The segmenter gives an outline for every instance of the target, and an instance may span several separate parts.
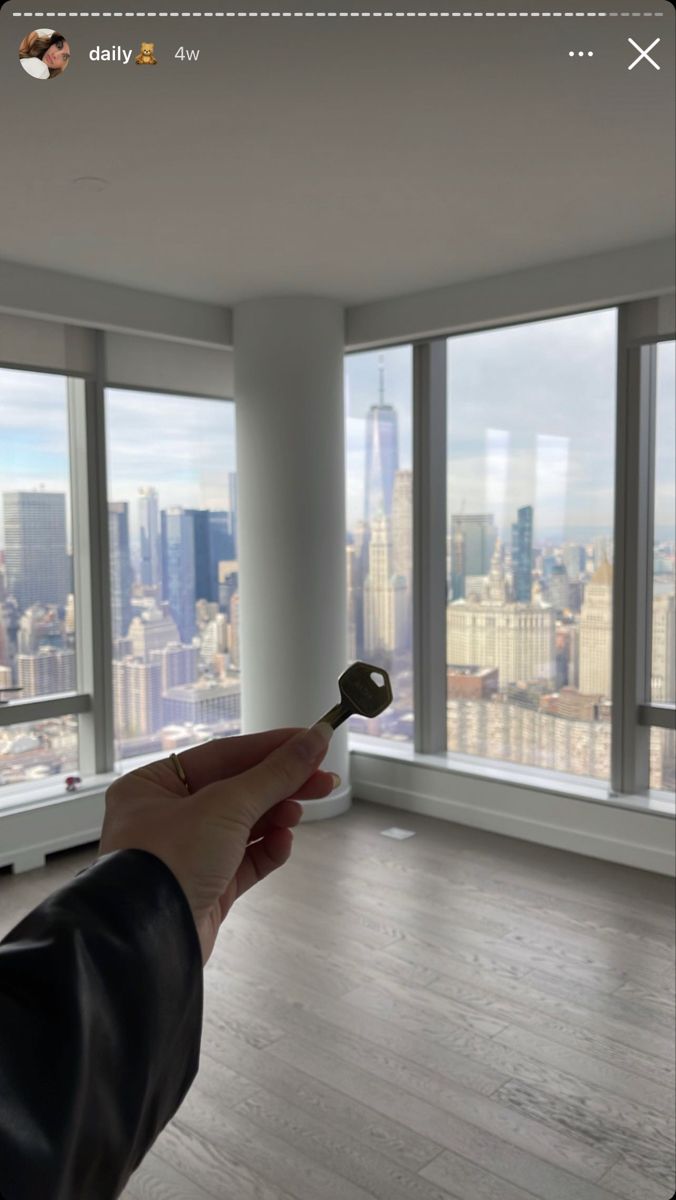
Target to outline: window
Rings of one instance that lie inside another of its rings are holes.
[[[68,402],[69,380],[63,376],[0,368],[0,700],[7,712],[6,702],[72,693],[76,690],[75,603],[73,579]],[[0,727],[0,787],[78,769],[78,718],[62,716]]]
[[[109,389],[105,393],[111,605],[113,648],[113,694],[116,761],[142,754],[161,754],[214,737],[240,732],[239,603],[237,556],[237,481],[235,459],[235,414],[232,402]]]
[[[613,309],[452,337],[447,341],[447,477],[448,499],[447,552],[447,730],[449,751],[608,781],[610,766],[614,466],[617,312]]]
[[[675,574],[676,535],[675,524],[676,499],[675,358],[675,341],[663,341],[656,346],[655,462],[654,477],[654,522],[652,568],[651,699],[656,704],[676,704]],[[673,731],[660,727],[653,727],[650,737],[650,783],[652,788],[674,792],[676,785],[675,771],[676,739]]]
[[[410,345],[375,353],[370,352],[348,355],[345,366],[346,444],[348,661],[361,660],[386,668],[391,677],[394,702],[381,716],[370,720],[355,715],[347,724],[350,731],[405,742],[413,741],[412,588],[412,352]]]

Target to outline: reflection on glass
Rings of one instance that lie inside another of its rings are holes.
[[[448,751],[607,780],[610,772],[610,745],[616,309],[454,337],[448,340],[447,725]]]
[[[62,717],[4,727],[0,727],[0,787],[43,780],[56,775],[77,774],[79,767],[78,721],[76,714]],[[67,789],[64,781],[64,794]]]
[[[655,467],[651,680],[651,700],[660,703],[676,703],[675,573],[676,546],[676,429],[675,344],[673,340],[657,344]],[[653,789],[674,793],[676,785],[676,733],[654,726],[651,730],[650,757],[650,785]]]
[[[671,341],[657,344],[654,524],[651,697],[653,701],[664,703],[676,703],[675,583],[676,515],[675,342]]]
[[[412,601],[412,348],[408,345],[383,351],[352,354],[345,361],[346,440],[348,661],[362,660],[384,667],[390,675],[394,697],[393,704],[378,718],[350,717],[349,731],[405,742],[413,740]]]
[[[9,701],[72,691],[76,688],[75,634],[67,405],[67,380],[61,376],[0,368],[0,678],[0,699]],[[0,763],[0,785],[31,778],[31,751],[27,750],[14,769]],[[55,723],[42,723],[36,767],[47,758],[45,738]],[[2,744],[9,755],[8,732]],[[21,688],[12,692],[1,689]]]
[[[672,799],[676,790],[676,763],[675,748],[676,736],[672,730],[667,730],[661,727],[653,726],[650,731],[650,788],[657,791],[671,794]]]
[[[240,732],[239,602],[237,552],[237,490],[234,403],[108,389],[106,393],[114,719],[116,761],[142,754],[160,753]]]

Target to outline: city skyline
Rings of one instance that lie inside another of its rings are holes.
[[[595,381],[592,389],[599,404],[599,346],[605,353],[605,414],[613,425],[615,309],[458,336],[449,342],[449,432],[448,513],[490,513],[505,541],[516,509],[531,504],[535,511],[534,542],[558,536],[562,541],[613,532],[614,439],[589,438],[587,448],[569,447],[571,429],[588,427],[594,412],[575,372]],[[107,388],[107,432],[124,465],[110,489],[110,500],[132,499],[141,471],[144,483],[158,487],[164,506],[195,507],[221,508],[229,471],[236,471],[236,420],[234,403]],[[43,486],[45,491],[68,490],[67,470],[66,379],[55,375],[0,369],[0,475],[6,492]],[[379,356],[384,356],[385,401],[397,411],[400,469],[412,468],[411,346],[347,355],[345,363],[347,526],[352,531],[364,511],[365,421],[378,395]],[[668,538],[674,526],[674,404],[658,403],[660,415],[655,473],[660,484],[656,498],[655,531],[657,540]],[[664,399],[674,394],[674,343],[658,347],[658,388]],[[546,369],[546,391],[551,400],[543,430],[523,426],[535,400],[542,399],[542,373]],[[569,430],[561,424],[562,413],[568,413]],[[178,464],[169,476],[164,463]]]
[[[451,580],[447,609],[448,749],[457,751],[607,778],[610,759],[609,724],[612,610],[611,538],[596,538],[591,552],[560,547],[565,566],[533,541],[534,511],[530,504],[507,514],[511,538],[501,541],[492,514],[457,514],[450,525]],[[172,504],[135,438],[131,446],[124,403],[110,421],[118,396],[108,397],[108,476],[109,513],[115,738],[120,758],[164,748],[166,739],[190,738],[210,727],[214,736],[240,732],[239,615],[235,553],[226,503],[236,503],[236,474],[229,471],[227,490],[220,482],[227,456],[220,439],[216,509],[209,505],[210,472],[200,468],[192,478],[182,469],[191,429],[174,441],[178,486],[190,487],[181,505]],[[374,727],[353,718],[349,725],[380,737],[411,740],[414,720],[412,685],[412,474],[398,458],[398,415],[384,393],[384,355],[378,355],[379,388],[361,429],[365,441],[363,490],[369,519],[346,549],[348,568],[348,657],[382,663],[391,673],[396,702]],[[65,597],[65,495],[22,491],[6,500],[8,553],[3,574],[11,596],[23,596],[19,612],[35,590]],[[19,615],[15,604],[8,602],[9,665],[2,666],[0,683],[17,677],[26,695],[47,694],[74,687],[74,605],[69,594],[63,621],[36,608]],[[673,694],[673,672],[667,671],[674,634],[674,596],[657,598],[654,611],[653,699]],[[17,744],[36,756],[37,771],[54,770],[58,751],[38,739]],[[659,780],[669,768],[666,739],[660,733],[651,768]],[[57,588],[52,550],[61,555],[63,579]],[[485,722],[476,722],[475,701],[488,702]],[[661,570],[674,559],[672,545]],[[576,721],[576,735],[566,721]]]

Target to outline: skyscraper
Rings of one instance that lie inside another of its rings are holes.
[[[455,600],[465,598],[466,590],[465,539],[461,528],[455,526],[449,539],[450,547],[450,585],[451,598]],[[458,518],[452,518],[453,522]]]
[[[532,550],[533,510],[532,506],[525,506],[517,510],[517,522],[512,525],[512,563],[514,598],[516,602],[530,603],[531,597],[532,575]]]
[[[390,517],[392,513],[392,501],[395,474],[399,467],[397,413],[392,406],[385,404],[384,385],[384,355],[379,355],[379,402],[370,407],[367,418],[364,502],[364,521],[369,524],[380,514]]]
[[[126,636],[132,616],[131,605],[131,593],[133,580],[130,551],[128,515],[128,502],[108,502],[111,603],[112,637],[117,638]]]
[[[161,608],[154,607],[133,618],[129,627],[128,636],[131,642],[133,656],[147,662],[152,661],[151,656],[154,651],[161,650],[171,644],[179,643],[179,631],[175,621],[168,611],[169,605],[165,602]]]
[[[159,661],[143,662],[137,659],[126,658],[113,662],[113,684],[115,731],[118,738],[155,734],[162,726],[161,683],[161,669]]]
[[[194,555],[195,587],[194,600],[203,599],[209,601],[216,599],[213,594],[215,579],[212,584],[210,537],[210,512],[206,509],[185,509],[185,516],[192,523],[193,529]]]
[[[563,561],[570,581],[577,581],[584,572],[585,566],[585,552],[584,547],[576,543],[567,543],[563,552]]]
[[[547,585],[547,598],[559,616],[570,607],[570,589],[568,575],[565,564],[555,562],[550,573]]]
[[[169,688],[179,684],[192,683],[198,679],[198,647],[182,645],[178,643],[170,643],[162,649],[155,650],[150,653],[150,663],[158,662],[160,666],[161,686],[162,693],[166,692]]]
[[[171,613],[177,625],[182,643],[190,643],[195,632],[195,549],[194,526],[192,518],[180,506],[162,510],[161,517],[163,598],[168,601]]]
[[[232,562],[235,558],[235,540],[233,530],[236,519],[236,514],[225,510],[214,510],[209,513],[210,576],[212,592],[207,598],[213,601],[219,601],[218,582],[218,568],[220,562]],[[237,477],[233,475],[235,482]]]
[[[233,542],[232,554],[226,557],[237,559],[238,517],[238,479],[237,472],[228,472],[229,499],[230,525],[230,532],[232,536]]]
[[[140,567],[140,576],[142,585],[157,587],[161,582],[160,538],[158,493],[154,487],[139,487],[137,505],[139,537]]]
[[[454,600],[465,596],[465,580],[467,576],[484,576],[489,572],[497,535],[492,514],[460,514],[451,515],[451,586]]]
[[[368,555],[368,573],[364,585],[364,652],[375,657],[383,657],[394,649],[394,620],[392,580],[392,542],[389,519],[383,515],[373,518]]]
[[[413,555],[412,528],[412,471],[408,469],[399,469],[395,475],[393,494],[392,523],[392,568],[394,576],[403,579],[404,597],[400,598],[402,605],[400,617],[402,624],[399,635],[395,637],[395,646],[398,651],[409,649],[412,641],[412,577]],[[401,585],[397,585],[397,592],[401,592]]]
[[[368,572],[368,556],[370,533],[367,525],[359,520],[352,536],[352,543],[347,548],[348,619],[349,654],[352,659],[360,659],[364,657],[364,585]]]
[[[6,630],[2,606],[0,606],[0,666],[9,666],[10,662],[10,657],[9,642]]]
[[[676,698],[676,618],[675,609],[676,601],[673,593],[654,596],[653,605],[652,634],[652,666],[651,673],[653,701],[673,703]]]
[[[230,668],[233,670],[240,670],[241,666],[240,649],[240,612],[239,593],[237,590],[232,596],[230,602],[229,654],[230,658]]]
[[[467,665],[498,668],[500,689],[504,690],[510,684],[544,681],[553,685],[556,675],[555,616],[551,607],[543,605],[518,606],[514,603],[461,601],[450,603],[447,610],[447,640],[449,661],[456,665]]]
[[[594,574],[586,589],[580,617],[579,664],[579,689],[583,694],[597,694],[609,698],[611,693],[612,604],[612,591],[613,571],[608,561],[604,560]]]
[[[58,694],[75,690],[75,651],[59,649],[49,646],[42,646],[34,654],[18,654],[16,660],[18,686],[23,687],[22,698],[42,695]]]
[[[5,556],[8,594],[15,595],[20,613],[34,603],[65,607],[68,590],[66,547],[66,522],[65,493],[54,493],[42,491],[3,492]]]

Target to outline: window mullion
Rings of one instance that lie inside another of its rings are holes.
[[[413,671],[414,677],[415,751],[422,753],[445,753],[447,748],[446,719],[446,610],[447,593],[445,569],[446,511],[446,346],[445,338],[415,345],[413,349]]]
[[[84,384],[74,379],[69,386],[69,418],[76,617],[77,690],[92,696],[92,710],[79,714],[80,770],[83,777],[107,773],[114,769],[112,674],[112,641],[110,603],[109,558],[104,397],[104,358],[103,333],[96,333],[96,374]]]
[[[611,790],[616,793],[642,794],[649,790],[650,729],[639,722],[639,706],[649,699],[646,689],[650,680],[650,623],[652,588],[652,497],[654,469],[655,346],[645,344],[647,333],[657,333],[657,302],[643,301],[619,306],[618,315],[617,430],[615,500],[615,544],[613,582],[612,726]]]

